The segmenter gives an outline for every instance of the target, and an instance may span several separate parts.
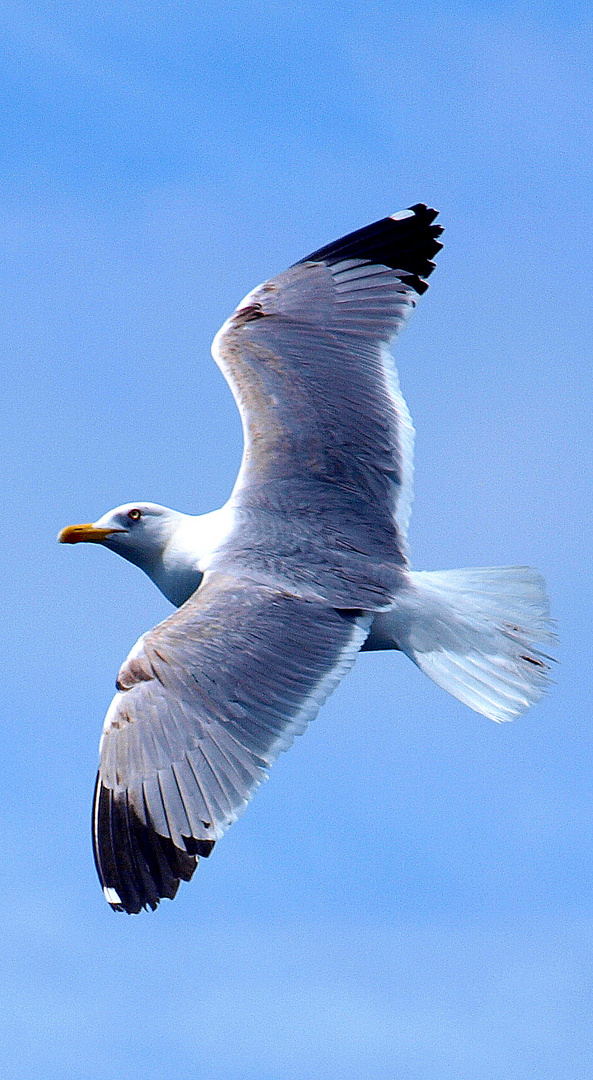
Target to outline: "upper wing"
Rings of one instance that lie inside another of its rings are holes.
[[[231,501],[244,515],[241,528],[251,553],[257,551],[258,539],[244,530],[249,511],[256,509],[259,522],[269,517],[268,535],[274,532],[274,513],[290,521],[293,536],[303,531],[310,538],[318,526],[323,545],[359,552],[367,559],[388,552],[392,561],[398,551],[400,565],[405,562],[404,548],[411,498],[413,427],[398,384],[388,345],[426,287],[442,227],[432,224],[437,212],[420,204],[352,234],[311,254],[292,268],[250,292],[215,337],[212,354],[228,380],[242,415],[245,443],[243,459]]]
[[[137,913],[144,906],[155,908],[162,896],[174,897],[180,879],[189,880],[200,856],[209,854],[215,842],[243,810],[268,767],[305,727],[352,663],[369,630],[371,617],[355,611],[340,611],[263,586],[210,575],[198,592],[180,609],[140,640],[119,673],[117,693],[105,719],[94,811],[94,842],[96,865],[108,901],[114,909]]]

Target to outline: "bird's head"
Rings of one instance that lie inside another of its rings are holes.
[[[152,565],[161,558],[166,547],[177,528],[182,515],[175,511],[156,504],[137,502],[125,504],[109,511],[95,522],[69,526],[61,530],[58,536],[58,542],[73,544],[83,542],[99,543],[149,572]]]

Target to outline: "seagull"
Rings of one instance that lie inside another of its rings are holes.
[[[93,843],[97,870],[107,902],[113,910],[137,913],[171,898],[243,810],[275,759],[300,735],[363,650],[400,650],[440,686],[472,709],[496,721],[512,720],[540,698],[548,683],[549,657],[539,648],[553,639],[545,583],[533,568],[511,567],[431,572],[411,570],[406,541],[412,494],[413,429],[389,346],[426,289],[441,243],[436,211],[418,203],[322,247],[249,293],[217,333],[211,350],[234,395],[243,423],[244,451],[235,487],[223,508],[195,517],[148,502],[127,503],[92,523],[67,527],[59,535],[60,543],[98,542],[141,568],[178,610],[140,638],[121,667],[103,729],[93,815]]]

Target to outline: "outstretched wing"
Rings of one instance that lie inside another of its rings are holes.
[[[97,868],[108,901],[114,909],[135,913],[176,894],[180,879],[189,880],[201,855],[209,855],[214,843],[236,819],[278,755],[304,729],[353,662],[368,632],[371,618],[356,611],[340,611],[260,585],[241,582],[214,573],[181,609],[140,639],[119,673],[117,693],[105,719],[94,808],[94,845]]]
[[[250,292],[214,339],[213,354],[230,385],[241,412],[245,440],[244,455],[231,502],[244,515],[240,531],[252,555],[263,542],[249,531],[249,512],[256,510],[259,524],[268,517],[267,536],[274,535],[274,515],[291,524],[292,536],[319,534],[323,544],[369,557],[399,554],[399,565],[405,563],[405,542],[411,499],[413,429],[389,351],[389,344],[427,286],[442,229],[433,223],[437,213],[420,203],[317,250],[285,272]]]

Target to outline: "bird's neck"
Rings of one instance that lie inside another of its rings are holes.
[[[173,567],[166,565],[160,560],[145,571],[165,596],[174,606],[179,607],[194,593],[201,583],[204,574],[196,567],[194,559],[193,565],[189,560],[184,563],[180,561]]]
[[[212,554],[227,536],[232,526],[231,516],[226,506],[219,510],[199,516],[180,515],[179,523],[162,553],[150,566],[142,567],[148,575],[172,604],[179,608],[196,591],[210,562]]]

